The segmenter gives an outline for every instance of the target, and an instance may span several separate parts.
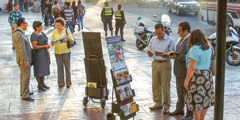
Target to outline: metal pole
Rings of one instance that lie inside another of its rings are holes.
[[[225,73],[225,60],[226,42],[226,16],[227,0],[217,0],[217,37],[216,58],[217,59],[216,64],[216,72],[215,91],[215,99],[214,116],[214,120],[223,120],[224,102],[224,91]]]

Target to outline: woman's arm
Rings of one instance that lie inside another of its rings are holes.
[[[194,74],[197,63],[197,62],[190,58],[189,59],[189,66],[187,71],[187,75],[185,79],[184,86],[186,90],[190,89],[188,87],[189,82],[193,75]]]
[[[50,47],[50,45],[46,45],[40,46],[37,45],[37,41],[32,41],[31,44],[32,42],[33,49],[40,49],[44,48],[49,49]]]

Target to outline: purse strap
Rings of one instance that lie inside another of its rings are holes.
[[[212,46],[210,46],[211,48],[212,55],[211,56],[211,60],[215,60],[214,54],[214,50]]]
[[[68,33],[66,28],[66,34],[68,37]]]

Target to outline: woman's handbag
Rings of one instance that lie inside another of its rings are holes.
[[[70,48],[71,48],[77,44],[75,40],[74,41],[72,44],[68,41],[67,42],[67,47]],[[66,28],[66,34],[68,37],[68,33]]]
[[[215,76],[216,76],[216,61],[213,48],[211,47],[212,54],[211,58],[211,62],[210,69],[212,71],[212,75]]]

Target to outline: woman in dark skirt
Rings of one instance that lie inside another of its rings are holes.
[[[47,91],[45,90],[50,88],[49,87],[45,85],[44,80],[44,76],[46,76],[50,74],[49,63],[50,65],[50,58],[48,49],[50,48],[50,45],[48,45],[48,39],[46,35],[42,31],[42,22],[38,21],[34,21],[33,24],[33,29],[36,30],[32,33],[31,37],[31,41],[34,51],[34,57],[33,61],[34,65],[34,78],[35,76],[38,83],[38,89],[43,91]]]
[[[184,85],[187,91],[186,103],[188,110],[193,111],[194,113],[194,120],[203,120],[207,112],[208,108],[210,108],[214,103],[214,89],[213,85],[212,72],[210,71],[211,57],[214,52],[211,50],[213,50],[211,46],[209,45],[207,40],[204,34],[200,29],[196,28],[191,33],[188,43],[191,47],[188,52],[186,57],[186,61],[188,70],[187,69],[187,74]]]

